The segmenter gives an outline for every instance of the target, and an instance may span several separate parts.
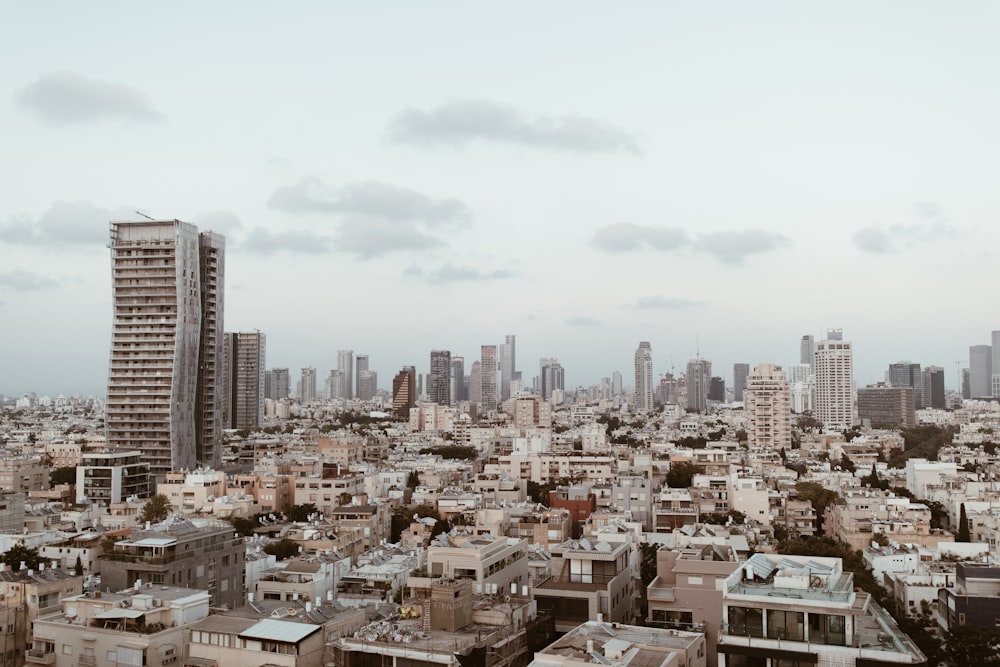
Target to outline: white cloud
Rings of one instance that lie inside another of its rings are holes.
[[[164,121],[163,115],[157,111],[149,97],[144,93],[127,85],[88,78],[73,72],[53,72],[41,74],[37,80],[23,88],[15,96],[15,101],[19,107],[31,113],[41,120],[52,124],[61,125],[110,120],[118,120],[137,123],[152,123]]]

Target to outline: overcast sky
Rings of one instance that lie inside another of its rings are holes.
[[[655,373],[683,367],[697,349],[730,382],[733,362],[797,364],[800,336],[840,326],[854,343],[858,384],[881,380],[888,363],[903,359],[945,366],[948,387],[956,385],[956,363],[1000,325],[997,303],[998,205],[1000,6],[992,2],[902,2],[613,3],[561,2],[14,3],[0,23],[0,128],[0,393],[105,393],[112,316],[107,220],[135,218],[134,209],[220,231],[227,237],[225,329],[266,332],[268,366],[315,366],[323,379],[342,348],[369,354],[383,388],[404,363],[425,370],[434,347],[477,360],[480,346],[517,334],[518,367],[530,385],[541,356],[560,358],[568,387],[589,385],[619,369],[630,386],[634,351],[640,339],[651,341]]]

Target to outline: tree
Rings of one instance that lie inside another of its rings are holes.
[[[448,534],[452,530],[452,526],[450,522],[446,519],[438,519],[435,524],[431,532],[430,537],[433,538],[442,533]]]
[[[170,500],[165,494],[157,494],[148,499],[143,508],[139,518],[141,522],[157,523],[166,519],[169,515],[172,509]]]
[[[59,467],[50,470],[50,488],[54,488],[58,484],[76,484],[76,467]]]
[[[806,482],[796,482],[796,489],[798,497],[802,499],[807,500],[812,504],[817,514],[817,530],[822,532],[825,512],[826,508],[836,499],[837,493],[824,487],[820,483],[804,481]]]
[[[954,627],[945,635],[945,656],[955,665],[1000,665],[1000,634],[994,629],[965,624]]]
[[[15,571],[20,570],[22,561],[27,568],[37,570],[39,566],[43,561],[39,555],[39,549],[25,546],[23,542],[19,542],[2,555],[2,561],[11,570]]]
[[[803,414],[797,419],[796,424],[799,430],[805,433],[821,433],[823,430],[823,423],[811,415],[809,414]]]
[[[353,497],[351,494],[345,491],[339,494],[338,499],[338,505],[343,506],[350,505],[352,501]]]
[[[672,463],[666,475],[665,480],[669,488],[689,488],[695,475],[704,472],[701,467],[689,462],[683,461]]]
[[[410,471],[407,478],[406,486],[410,489],[415,489],[419,484],[419,475],[414,471]]]
[[[81,558],[78,553],[75,563],[74,568],[74,574],[77,576],[81,576],[84,574],[84,570]]]
[[[260,525],[259,520],[260,514],[259,514],[252,518],[232,516],[228,518],[233,527],[235,532],[245,537],[254,534],[254,530]]]
[[[288,520],[294,522],[304,522],[309,520],[309,515],[317,513],[317,509],[314,503],[306,503],[299,505],[294,505],[288,508],[285,514]]]
[[[659,545],[647,543],[640,544],[641,550],[640,573],[643,589],[646,589],[657,575],[657,552],[659,549]]]
[[[843,453],[838,464],[842,470],[852,473],[856,471],[856,467],[852,460],[845,454],[847,453]]]
[[[300,545],[295,541],[288,538],[284,538],[280,540],[264,546],[263,551],[268,554],[275,555],[278,560],[285,560],[293,557],[299,554]]]
[[[958,542],[970,542],[971,540],[969,525],[964,502],[960,507],[960,514],[958,531],[954,541]]]

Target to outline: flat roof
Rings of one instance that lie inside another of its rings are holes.
[[[321,629],[321,626],[309,624],[284,621],[272,619],[263,619],[238,634],[242,637],[260,639],[290,643],[296,643]]]

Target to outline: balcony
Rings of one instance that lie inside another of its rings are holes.
[[[674,589],[671,587],[665,587],[655,586],[647,589],[647,599],[651,602],[655,601],[662,602],[667,602],[671,603],[675,601]]]
[[[51,665],[55,664],[56,658],[56,654],[54,650],[34,649],[29,649],[26,653],[26,663],[38,665]]]

